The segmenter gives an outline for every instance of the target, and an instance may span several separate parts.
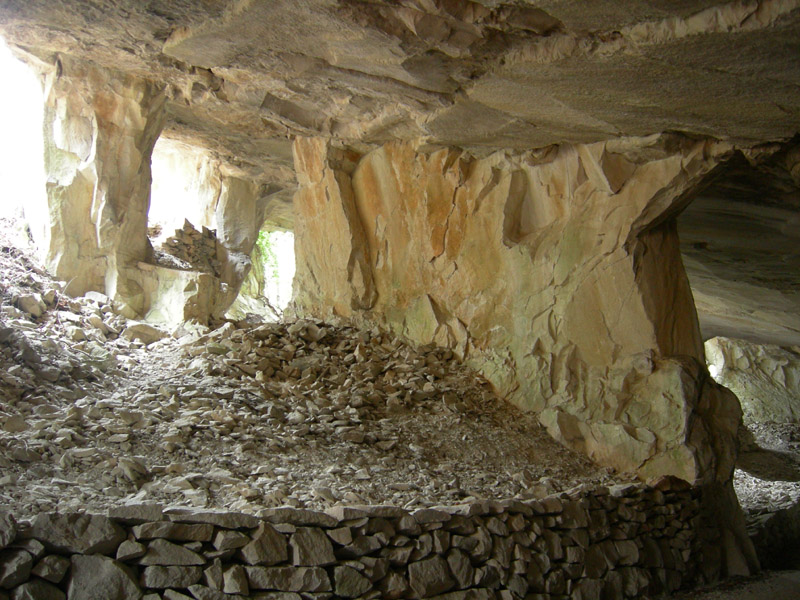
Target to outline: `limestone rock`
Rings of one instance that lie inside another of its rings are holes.
[[[141,590],[132,576],[121,564],[109,558],[101,556],[84,556],[76,554],[71,557],[72,564],[67,595],[70,600],[92,600],[101,597],[108,600],[139,600],[143,595]]]
[[[143,544],[129,540],[124,540],[117,549],[116,558],[119,561],[126,561],[138,558],[144,555],[147,551],[147,547]]]
[[[155,539],[148,544],[146,553],[138,562],[143,565],[176,566],[183,566],[202,565],[206,562],[204,558],[195,552],[180,545],[175,544],[163,539]]]
[[[11,593],[11,600],[66,600],[66,595],[56,586],[40,579],[33,579],[15,588]]]
[[[103,515],[41,513],[34,518],[31,532],[32,536],[41,541],[50,549],[58,552],[86,554],[103,553],[113,553],[125,537],[123,530]]]
[[[244,569],[241,565],[232,565],[225,570],[223,574],[223,592],[226,594],[240,594],[247,595],[249,592],[248,580],[247,575]]]
[[[730,155],[731,146],[664,136],[591,144],[567,145],[519,157],[475,158],[460,150],[420,151],[411,143],[390,143],[353,159],[356,167],[341,167],[340,152],[320,139],[296,141],[295,160],[300,187],[295,199],[297,264],[295,304],[299,313],[321,317],[334,314],[381,325],[420,344],[437,344],[463,356],[469,346],[469,363],[483,373],[499,393],[526,409],[545,414],[553,434],[567,444],[620,471],[639,471],[642,477],[671,473],[692,482],[715,479],[715,465],[725,463],[732,452],[727,429],[716,447],[689,442],[697,428],[729,427],[721,421],[695,424],[708,389],[702,385],[702,341],[688,282],[681,261],[674,219],[670,219],[684,195],[699,185],[712,169]]]
[[[130,321],[128,325],[122,332],[122,337],[129,340],[138,340],[147,345],[153,343],[166,337],[166,333],[155,327],[146,323],[138,323]]]
[[[331,542],[327,535],[320,529],[309,527],[300,527],[291,537],[289,543],[292,555],[292,561],[295,566],[322,566],[331,564],[336,562]]]
[[[1,550],[10,544],[15,538],[17,531],[16,522],[12,514],[4,510],[0,511],[0,550]]]
[[[325,570],[319,567],[265,567],[255,566],[245,568],[251,589],[297,592],[326,592],[332,589],[330,580]]]
[[[70,561],[66,557],[55,555],[48,555],[41,559],[34,567],[31,572],[33,574],[52,583],[60,583],[66,574],[70,566]]]
[[[337,566],[334,570],[334,590],[337,595],[347,598],[355,598],[369,591],[372,587],[370,581],[353,568],[346,566]]]
[[[745,422],[800,422],[800,363],[800,354],[793,349],[769,345],[755,344],[742,340],[717,337],[705,342],[706,357],[715,380],[730,389],[740,401]]]
[[[0,551],[0,588],[10,589],[18,585],[27,580],[33,566],[33,557],[27,552],[23,550],[9,549]]]
[[[247,564],[254,565],[270,565],[279,563],[288,559],[288,554],[286,538],[267,523],[261,523],[256,531],[252,536],[252,541],[240,549],[240,553],[243,559]]]
[[[140,582],[142,587],[147,588],[186,588],[198,582],[202,575],[202,569],[199,567],[175,566],[147,566],[142,572]]]
[[[409,564],[408,569],[410,587],[421,597],[428,597],[445,592],[452,588],[456,582],[451,576],[447,562],[440,557],[437,556]]]

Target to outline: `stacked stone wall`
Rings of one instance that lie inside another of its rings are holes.
[[[717,542],[701,512],[701,491],[666,478],[654,487],[632,484],[575,490],[537,500],[486,501],[448,507],[409,509],[391,506],[335,507],[323,512],[291,508],[268,509],[260,516],[140,505],[119,507],[103,515],[41,513],[29,521],[16,522],[9,514],[0,517],[0,599],[167,599],[227,600],[249,598],[280,600],[351,598],[436,598],[440,600],[631,598],[683,588],[719,577]]]

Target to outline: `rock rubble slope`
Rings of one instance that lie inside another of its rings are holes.
[[[499,401],[480,378],[457,362],[450,351],[410,347],[379,330],[363,331],[312,321],[260,324],[225,322],[214,328],[184,326],[170,336],[154,327],[122,318],[102,294],[71,300],[21,250],[2,244],[2,312],[0,316],[0,463],[0,501],[20,516],[50,510],[98,509],[131,501],[200,507],[222,507],[254,513],[278,505],[324,508],[338,503],[414,505],[450,503],[472,497],[533,497],[585,482],[609,482],[612,475],[551,440],[533,417]]]

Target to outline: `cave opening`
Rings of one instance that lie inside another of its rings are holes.
[[[0,217],[4,222],[3,227],[17,244],[26,245],[34,242],[38,253],[46,246],[48,215],[43,158],[43,139],[42,134],[43,100],[42,85],[39,79],[31,69],[13,55],[4,41],[0,37],[0,76],[5,83],[7,93],[0,94],[0,129],[3,133],[0,143],[0,176],[4,187],[3,198],[0,204]]]
[[[743,423],[739,433],[739,453],[734,474],[734,486],[764,568],[795,568],[800,530],[800,256],[800,228],[800,171],[798,138],[782,145],[773,145],[746,153],[738,152],[708,176],[678,220],[683,261],[691,285],[705,347],[706,362],[711,377],[735,393],[742,407]]]

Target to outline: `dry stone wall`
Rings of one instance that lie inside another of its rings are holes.
[[[164,511],[157,505],[120,506],[103,515],[42,513],[29,521],[16,523],[10,514],[0,515],[0,599],[67,599],[225,600],[250,598],[277,600],[356,598],[470,600],[633,598],[715,580],[720,575],[718,536],[702,516],[700,490],[666,477],[653,487],[631,484],[589,489],[582,487],[538,500],[489,502],[410,510],[391,506],[338,506],[323,512],[289,508],[267,509],[260,518],[244,514],[173,509]]]
[[[378,323],[416,343],[449,347],[484,375],[501,394],[523,408],[535,411],[553,436],[603,464],[647,478],[671,474],[689,481],[728,481],[732,471],[739,410],[735,397],[707,376],[696,313],[681,260],[674,218],[703,177],[730,154],[728,145],[673,136],[656,136],[586,145],[565,145],[522,154],[498,153],[479,159],[455,148],[421,153],[410,143],[390,143],[363,156],[338,150],[322,139],[297,139],[294,148],[300,188],[295,198],[296,257],[295,300],[298,313],[328,318],[332,315]]]

